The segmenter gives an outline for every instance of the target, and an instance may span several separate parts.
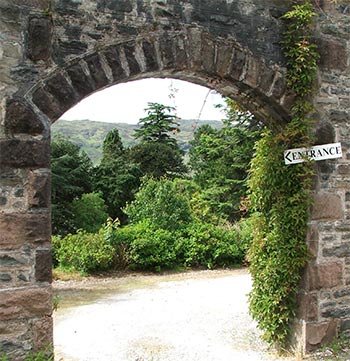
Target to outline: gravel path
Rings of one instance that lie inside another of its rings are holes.
[[[247,295],[251,288],[251,280],[247,270],[205,271],[166,276],[134,276],[67,282],[55,282],[54,287],[62,299],[61,305],[54,315],[54,334],[56,361],[202,361],[242,361],[295,360],[295,357],[279,358],[268,352],[266,345],[260,340],[260,334],[248,313]],[[311,358],[309,360],[323,360],[323,357]]]

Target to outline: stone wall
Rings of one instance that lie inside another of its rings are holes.
[[[315,187],[314,207],[311,211],[311,219],[308,238],[309,247],[312,254],[312,258],[305,272],[300,299],[301,304],[300,315],[302,320],[299,330],[302,335],[302,341],[307,349],[313,349],[323,343],[329,342],[339,331],[350,337],[350,192],[350,169],[349,165],[350,153],[350,56],[350,33],[349,29],[350,21],[350,7],[342,1],[335,5],[325,1],[323,5],[319,10],[320,14],[317,24],[317,42],[321,56],[319,64],[318,91],[314,100],[319,120],[315,130],[317,141],[321,144],[336,142],[342,142],[343,159],[317,162],[317,181]]]
[[[21,361],[26,353],[44,348],[52,342],[50,227],[50,125],[63,113],[89,94],[118,83],[149,77],[174,77],[207,86],[235,99],[252,111],[269,126],[279,128],[288,120],[292,98],[286,89],[284,61],[280,46],[282,27],[280,16],[287,11],[288,2],[280,0],[247,0],[243,1],[217,0],[204,1],[98,0],[26,0],[3,0],[0,4],[0,225],[0,350]],[[320,45],[321,55],[318,88],[314,102],[317,110],[315,132],[320,143],[342,141],[344,156],[341,160],[324,161],[317,164],[317,180],[315,184],[315,203],[307,241],[314,256],[307,267],[300,295],[300,311],[296,329],[302,349],[312,349],[342,330],[349,332],[350,317],[347,302],[350,294],[349,219],[349,107],[349,16],[347,7],[324,2],[317,24],[317,40]]]

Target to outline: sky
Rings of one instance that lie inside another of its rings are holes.
[[[221,95],[207,88],[184,81],[172,79],[154,79],[152,78],[119,84],[95,93],[80,102],[62,115],[60,119],[71,120],[82,120],[87,119],[95,121],[136,124],[139,119],[147,115],[144,110],[147,106],[147,102],[154,102],[175,107],[177,116],[182,119],[221,120],[224,116],[223,111],[214,107],[217,104],[224,104]]]

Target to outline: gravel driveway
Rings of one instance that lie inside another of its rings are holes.
[[[269,353],[259,337],[259,332],[248,314],[247,295],[251,287],[251,280],[247,270],[206,271],[169,276],[156,276],[130,277],[129,283],[123,279],[96,280],[89,283],[55,283],[58,293],[64,298],[67,291],[75,289],[71,294],[73,301],[67,308],[64,299],[54,318],[54,332],[56,360],[73,361],[180,361],[246,361],[279,360]],[[96,299],[96,289],[104,292],[103,298]],[[88,303],[74,307],[74,298],[79,302],[84,301]],[[90,296],[96,301],[91,304]]]

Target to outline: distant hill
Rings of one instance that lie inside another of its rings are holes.
[[[60,120],[52,125],[52,133],[53,137],[58,134],[61,134],[83,149],[90,157],[94,164],[98,164],[102,155],[102,147],[104,139],[107,133],[117,127],[125,148],[130,147],[137,143],[133,137],[134,130],[137,129],[137,125],[124,123],[111,123],[86,120],[78,120],[72,121]],[[175,137],[177,140],[180,147],[186,151],[189,149],[189,143],[193,138],[194,131],[204,124],[209,124],[215,128],[223,127],[221,121],[210,120],[204,121],[186,120],[180,120],[180,131]]]

